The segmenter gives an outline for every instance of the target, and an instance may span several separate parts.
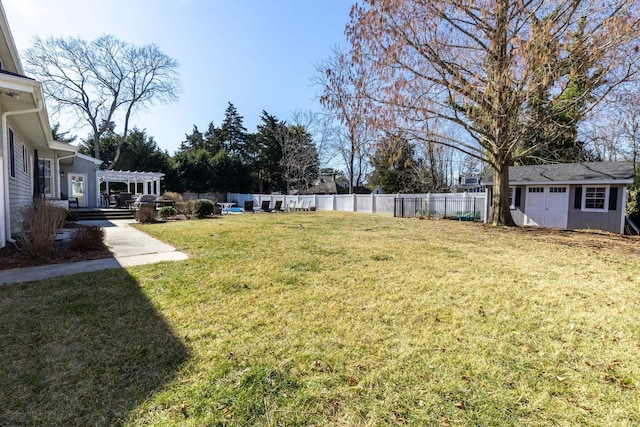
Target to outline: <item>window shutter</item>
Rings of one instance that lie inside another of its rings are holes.
[[[576,187],[575,190],[574,209],[581,209],[582,199],[582,187]]]
[[[520,207],[521,205],[521,197],[522,189],[518,187],[519,188],[516,188],[515,198],[514,205],[516,207]]]
[[[610,189],[609,200],[609,204],[608,209],[611,211],[615,211],[617,208],[617,197],[618,189],[617,187],[613,187],[611,188]]]

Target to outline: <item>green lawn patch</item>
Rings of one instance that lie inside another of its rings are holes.
[[[228,215],[214,219],[143,225],[138,227],[190,254],[191,259],[0,288],[0,403],[0,425],[180,425],[278,426],[381,425],[640,425],[640,358],[640,240],[605,234],[486,228],[480,224],[452,221],[424,221],[348,213],[309,212],[286,214]]]

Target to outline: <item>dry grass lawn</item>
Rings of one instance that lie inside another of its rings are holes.
[[[607,234],[524,229],[490,229],[478,224],[449,221],[425,221],[358,214],[313,212],[286,214],[226,215],[217,219],[139,226],[143,230],[191,254],[189,261],[160,264],[0,288],[0,425],[105,425],[354,426],[409,425],[457,426],[640,425],[640,240]]]

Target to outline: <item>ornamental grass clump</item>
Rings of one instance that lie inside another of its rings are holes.
[[[64,225],[67,212],[67,210],[52,203],[42,198],[37,198],[27,207],[23,208],[21,212],[22,218],[22,233],[18,244],[21,249],[26,252],[35,259],[48,257],[52,252],[56,236],[59,229]]]
[[[176,201],[175,207],[177,212],[177,214],[184,215],[188,220],[193,213],[194,201],[195,200],[188,200],[186,201]]]

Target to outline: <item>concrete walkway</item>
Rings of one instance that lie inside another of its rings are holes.
[[[113,220],[109,221],[81,221],[80,223],[90,225],[99,225],[105,229],[105,242],[115,257],[110,258],[70,263],[45,265],[41,266],[0,271],[0,285],[27,282],[87,272],[109,269],[122,268],[165,261],[176,261],[188,259],[187,255],[164,243],[130,226],[136,220]]]

